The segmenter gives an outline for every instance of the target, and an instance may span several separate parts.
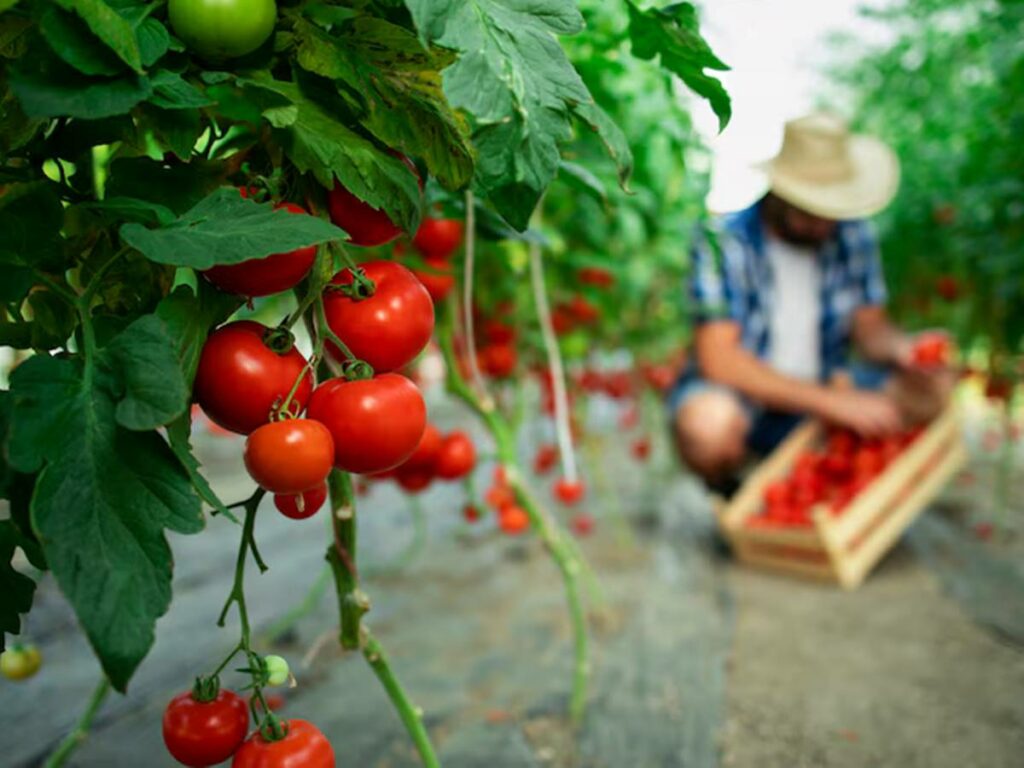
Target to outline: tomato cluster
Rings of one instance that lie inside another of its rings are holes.
[[[452,219],[425,217],[412,240],[412,245],[422,259],[422,263],[414,266],[413,271],[416,276],[425,287],[435,303],[441,302],[450,294],[455,282],[451,259],[463,241],[464,229],[462,222],[456,219]],[[400,258],[406,252],[401,243],[395,247],[395,255]]]
[[[426,408],[421,393],[413,382],[396,371],[408,365],[428,343],[434,328],[434,305],[426,289],[408,269],[394,262],[374,261],[338,272],[321,296],[329,336],[325,351],[349,365],[344,376],[323,381],[315,389],[311,363],[295,348],[292,336],[285,328],[269,328],[253,321],[230,322],[210,334],[201,353],[194,388],[194,397],[210,420],[225,429],[247,436],[244,457],[248,472],[260,486],[275,495],[275,506],[286,516],[297,519],[312,516],[324,503],[328,495],[326,480],[332,468],[370,475],[394,469],[407,460],[421,443],[426,427]],[[465,441],[454,436],[437,473],[446,477],[462,471],[458,463],[467,461]]]
[[[503,467],[499,466],[495,470],[492,484],[486,493],[484,498],[487,504],[496,511],[498,526],[505,534],[516,535],[523,533],[530,528],[530,519],[528,514],[517,501],[515,491],[508,482],[506,473]]]
[[[313,724],[301,719],[275,720],[249,735],[250,718],[248,703],[234,692],[216,688],[206,693],[198,683],[196,689],[176,695],[165,708],[162,728],[165,745],[175,760],[187,766],[198,768],[216,765],[233,757],[232,768],[268,768],[299,765],[310,768],[334,768],[335,756],[330,742]]]
[[[391,470],[373,475],[375,479],[393,479],[407,493],[419,493],[426,489],[436,479],[448,481],[460,480],[470,474],[476,465],[476,448],[471,438],[463,430],[455,430],[444,436],[433,424],[428,423],[415,450],[403,463]]]
[[[812,511],[821,504],[833,515],[840,515],[855,497],[883,472],[890,463],[917,438],[921,430],[916,429],[884,438],[861,438],[851,431],[835,428],[827,433],[825,445],[821,450],[805,452],[798,456],[789,475],[766,485],[763,494],[763,507],[760,513],[747,518],[747,524],[756,527],[791,526],[812,526]]]

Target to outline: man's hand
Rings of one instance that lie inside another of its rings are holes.
[[[865,437],[873,437],[896,433],[904,427],[901,412],[895,400],[887,394],[861,390],[835,388],[827,391],[817,411],[817,415],[827,421],[852,430]]]

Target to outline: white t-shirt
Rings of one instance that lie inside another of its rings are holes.
[[[805,380],[818,380],[821,371],[820,346],[821,299],[821,273],[819,260],[813,248],[790,243],[768,234],[765,242],[767,255],[774,277],[774,291],[771,316],[769,355],[768,362],[780,373]]]

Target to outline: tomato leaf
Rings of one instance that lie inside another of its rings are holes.
[[[21,614],[28,613],[31,607],[36,585],[33,579],[15,569],[11,562],[16,547],[20,545],[22,536],[11,520],[0,521],[0,651],[5,649],[6,634],[19,634],[21,630]]]
[[[449,189],[460,189],[472,179],[474,158],[468,123],[449,106],[443,92],[439,70],[451,63],[451,53],[426,50],[413,32],[379,18],[360,17],[343,28],[345,34],[333,35],[309,23],[299,22],[295,26],[298,64],[307,70],[333,80],[356,109],[359,122],[383,142],[425,162],[430,173]]]
[[[137,73],[142,73],[142,59],[138,41],[133,25],[109,5],[101,0],[55,0],[56,4],[68,11],[74,11],[85,23],[96,37],[109,47],[127,66]]]
[[[124,63],[92,33],[80,17],[55,7],[49,7],[40,19],[40,31],[54,53],[66,63],[85,75],[100,75],[107,76],[116,75],[124,71]]]
[[[0,199],[0,231],[3,235],[0,239],[0,263],[22,266],[58,265],[63,260],[63,243],[60,232],[64,224],[64,209],[57,194],[56,186],[48,182],[31,182],[10,187]]]
[[[591,102],[573,104],[571,108],[574,115],[585,123],[601,140],[608,154],[615,163],[620,186],[626,189],[629,178],[633,171],[633,155],[627,139],[623,132],[607,113],[595,103]]]
[[[20,68],[10,72],[10,84],[27,117],[68,117],[88,119],[98,119],[127,113],[137,104],[150,96],[152,92],[152,86],[148,78],[132,74],[126,74],[115,78],[97,79],[86,78],[71,68],[51,66],[34,71]]]
[[[208,285],[203,279],[198,282],[198,297],[188,285],[179,286],[159,303],[155,314],[163,319],[171,335],[176,341],[178,363],[181,369],[186,388],[190,390],[194,379],[203,345],[211,328],[225,321],[242,303],[242,299],[219,291]]]
[[[116,405],[115,415],[117,422],[128,429],[144,431],[163,426],[184,412],[188,406],[189,393],[176,353],[175,341],[163,320],[156,315],[144,315],[135,321],[113,339],[100,353],[100,364],[107,367],[123,388],[124,396]]]
[[[241,197],[235,188],[221,188],[213,192],[169,225],[154,230],[137,223],[124,224],[120,230],[121,238],[152,261],[203,270],[216,265],[231,264],[344,238],[343,231],[328,222],[313,216],[294,215],[284,210],[275,211],[270,203],[259,204]]]
[[[154,92],[149,101],[153,104],[164,109],[176,110],[181,109],[191,109],[208,106],[214,103],[203,92],[182,78],[179,74],[165,70],[160,70],[151,77]]]
[[[417,180],[405,164],[347,127],[316,102],[306,97],[295,83],[274,80],[242,81],[249,91],[262,89],[289,99],[296,108],[295,120],[279,131],[284,150],[299,170],[312,173],[323,187],[332,189],[336,179],[351,192],[374,208],[385,211],[393,221],[407,231],[415,231],[419,222],[421,194]]]
[[[645,60],[651,60],[660,55],[661,65],[680,77],[689,88],[708,101],[719,120],[719,129],[723,130],[731,118],[731,99],[719,80],[705,73],[705,69],[726,71],[730,68],[716,56],[701,35],[695,6],[687,2],[676,3],[661,9],[653,8],[641,11],[631,0],[627,0],[630,20],[629,30],[633,55]]]
[[[107,191],[109,197],[130,197],[162,205],[180,214],[193,207],[209,194],[224,183],[228,172],[224,163],[219,161],[205,161],[194,157],[188,164],[168,164],[145,157],[119,158],[111,163]]]
[[[115,404],[104,376],[88,382],[76,362],[39,355],[20,365],[10,378],[14,402],[8,449],[12,466],[27,472],[42,466],[31,503],[32,528],[38,533],[48,563],[60,587],[70,601],[108,677],[118,690],[124,691],[132,674],[153,645],[155,621],[167,610],[171,596],[172,557],[163,529],[192,534],[204,527],[201,510],[186,473],[166,443],[154,432],[133,432],[115,423]]]
[[[200,463],[194,454],[190,443],[191,425],[191,413],[184,413],[168,425],[167,430],[168,440],[171,448],[187,472],[194,488],[202,500],[218,512],[234,522],[239,523],[238,519],[224,504],[213,490],[206,478],[199,471]]]

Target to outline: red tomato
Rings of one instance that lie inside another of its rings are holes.
[[[843,429],[837,429],[830,431],[827,441],[827,453],[835,455],[852,455],[858,444],[859,440],[857,436],[850,431]]]
[[[632,382],[629,373],[625,371],[618,371],[610,373],[604,377],[603,383],[603,389],[606,394],[616,400],[622,399],[628,396],[632,393]]]
[[[462,222],[456,219],[439,219],[424,217],[419,229],[413,239],[413,244],[426,259],[448,260],[461,244],[464,236],[464,228]]]
[[[582,324],[588,324],[599,319],[601,314],[598,308],[581,295],[577,294],[571,299],[567,305],[567,309],[575,319],[577,321]]]
[[[857,478],[866,479],[872,478],[878,474],[884,469],[885,461],[883,454],[879,449],[863,447],[854,455],[853,462],[853,470],[854,474]]]
[[[649,439],[645,437],[635,439],[631,445],[631,452],[634,458],[640,461],[645,461],[649,456],[651,448]]]
[[[270,295],[291,289],[308,274],[314,263],[316,255],[316,246],[310,246],[289,252],[271,255],[264,258],[248,260],[237,264],[216,266],[201,273],[207,280],[221,290],[251,298]],[[275,210],[284,209],[294,214],[309,215],[301,206],[287,202],[274,205]]]
[[[422,284],[429,294],[432,300],[436,304],[444,300],[454,287],[455,281],[451,266],[446,262],[438,259],[426,258],[424,262],[426,269],[413,270],[413,273]]]
[[[220,327],[207,338],[200,357],[194,385],[194,397],[210,420],[224,428],[242,434],[248,434],[269,421],[275,408],[281,404],[298,378],[306,372],[291,402],[301,411],[312,393],[313,380],[303,356],[294,346],[288,352],[278,353],[263,341],[270,329],[254,321],[238,321]]]
[[[418,493],[426,489],[432,482],[435,476],[430,468],[403,465],[394,470],[394,477],[398,485],[404,490],[409,493]]]
[[[613,286],[616,281],[614,274],[610,271],[606,269],[598,267],[584,267],[578,270],[577,276],[580,283],[596,287],[605,288]]]
[[[433,424],[427,423],[422,435],[414,451],[409,457],[398,469],[404,468],[422,470],[428,470],[433,473],[443,441],[441,433]]]
[[[951,350],[948,338],[939,333],[923,333],[916,338],[913,349],[913,361],[915,365],[926,367],[936,367],[948,365]]]
[[[553,330],[556,336],[562,336],[572,331],[575,326],[575,321],[572,315],[563,307],[557,306],[552,309],[551,316],[551,321]]]
[[[173,757],[182,764],[195,767],[215,765],[231,757],[245,740],[249,724],[249,711],[244,699],[231,691],[221,689],[213,700],[204,703],[194,699],[191,691],[180,693],[170,701],[164,713],[162,727],[165,745]]]
[[[949,302],[955,302],[959,295],[959,282],[955,277],[948,275],[942,275],[936,279],[936,291],[943,299]]]
[[[282,722],[288,733],[283,739],[268,742],[259,731],[250,736],[238,750],[232,763],[232,768],[335,768],[335,756],[332,746],[325,736],[314,725],[300,718]]]
[[[260,486],[273,493],[280,494],[298,494],[322,485],[331,471],[334,455],[334,446],[331,434],[323,424],[311,419],[288,419],[269,423],[254,431],[247,439],[244,451],[244,462],[249,473]]]
[[[481,329],[483,337],[488,343],[498,345],[509,344],[515,341],[517,335],[516,330],[513,326],[500,320],[491,319],[484,322]]]
[[[570,520],[570,528],[576,535],[582,537],[587,536],[593,531],[595,524],[594,518],[589,513],[581,512],[574,515]]]
[[[474,504],[468,503],[463,508],[462,512],[465,520],[470,523],[476,522],[481,518],[482,514],[478,507]]]
[[[618,422],[620,430],[630,430],[636,427],[639,423],[639,411],[636,405],[630,404],[621,412]]]
[[[491,507],[499,511],[507,507],[515,505],[516,501],[514,493],[509,487],[499,484],[494,484],[485,492],[484,501]]]
[[[770,482],[765,488],[763,496],[765,504],[769,507],[779,507],[788,503],[790,495],[790,486],[785,480]]]
[[[526,531],[530,526],[530,520],[528,514],[519,506],[512,504],[500,508],[498,514],[498,525],[501,530],[507,534],[512,535],[517,535]]]
[[[574,505],[583,499],[585,492],[585,487],[582,481],[571,482],[565,478],[560,478],[555,483],[553,487],[553,491],[555,498],[563,504],[569,506]]]
[[[643,372],[647,383],[654,389],[659,392],[664,392],[674,383],[676,376],[676,371],[671,365],[652,365],[645,367]]]
[[[514,373],[518,358],[516,348],[510,344],[490,344],[478,349],[478,364],[484,373],[495,378],[507,378]]]
[[[465,432],[459,431],[454,431],[443,439],[437,458],[435,470],[438,477],[448,480],[456,480],[466,476],[473,470],[476,460],[476,453],[474,444],[469,436]]]
[[[336,181],[334,188],[329,192],[328,203],[329,214],[333,223],[346,231],[352,244],[358,246],[369,247],[382,245],[396,239],[403,231],[394,224],[385,212],[374,208],[357,197]],[[399,157],[402,161],[419,180],[419,175],[413,163],[407,157]]]
[[[324,424],[333,436],[335,451],[335,466],[346,471],[358,473],[372,473],[386,471],[404,462],[417,447],[426,427],[426,408],[421,393],[410,380],[398,374],[388,373],[364,380],[333,379],[320,385],[310,398],[308,416]]]
[[[275,495],[274,500],[275,507],[285,516],[292,519],[304,519],[313,516],[324,504],[328,496],[328,485],[324,483],[319,486],[303,492],[299,494]]]
[[[354,356],[370,364],[378,374],[400,369],[413,360],[429,342],[434,326],[434,306],[429,294],[420,281],[404,266],[392,261],[375,261],[361,265],[367,277],[375,283],[375,290],[372,296],[357,301],[338,290],[327,289],[324,293],[324,309],[329,327],[349,348]],[[351,269],[344,269],[332,279],[332,285],[349,285],[354,281]],[[343,359],[341,351],[330,340],[327,345],[336,357]]]
[[[558,450],[556,446],[551,444],[545,444],[538,447],[537,451],[534,458],[533,467],[535,473],[541,475],[545,474],[553,468],[558,460]]]

